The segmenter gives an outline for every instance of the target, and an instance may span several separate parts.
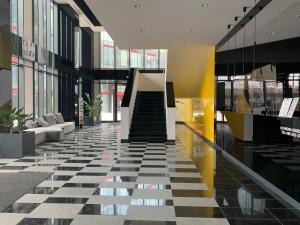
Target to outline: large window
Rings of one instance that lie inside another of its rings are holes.
[[[23,37],[23,12],[24,8],[23,7],[23,0],[11,0],[11,32],[22,37]]]
[[[107,32],[100,32],[101,46],[100,50],[101,52],[101,68],[108,69],[110,68],[115,69],[139,68],[144,69],[165,69],[166,67],[167,50],[163,49],[128,49],[130,50],[123,49],[119,49],[119,48],[112,39]]]
[[[158,61],[159,63],[159,51],[157,49],[154,49],[150,50],[145,50],[145,68],[156,69],[154,68],[159,68]]]
[[[128,50],[120,50],[117,46],[116,48],[116,67],[119,68],[123,69],[125,68],[129,68],[129,54]]]
[[[57,30],[58,23],[57,19],[58,15],[57,10],[57,5],[50,0],[33,0],[33,26],[34,42],[41,48],[43,48],[48,50],[57,54],[58,46],[57,48],[58,42],[58,28]]]
[[[24,108],[25,104],[25,83],[24,78],[25,80],[24,73],[24,67],[22,66],[17,65],[13,64],[12,67],[12,106],[18,108]]]
[[[144,68],[144,50],[135,49],[131,49],[130,51],[129,49],[130,55],[130,67],[133,68]]]
[[[104,68],[115,68],[115,46],[113,41],[107,32],[101,32],[101,67]]]

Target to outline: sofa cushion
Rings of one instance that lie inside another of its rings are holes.
[[[64,138],[64,133],[63,129],[59,128],[54,128],[50,127],[44,130],[46,130],[46,141],[53,141],[58,142],[63,140]]]
[[[42,118],[36,118],[35,120],[37,121],[39,126],[46,127],[50,126],[50,124]]]
[[[54,116],[55,114],[56,122],[57,124],[61,124],[64,123],[64,119],[61,113],[55,113]]]
[[[57,124],[50,127],[53,127],[60,128],[64,130],[64,134],[70,133],[70,132],[74,131],[75,127],[75,123],[73,122],[66,122],[62,124]]]
[[[40,127],[41,128],[28,129],[24,131],[28,131],[35,132],[35,145],[41,144],[42,143],[46,141],[46,128]]]
[[[35,121],[29,120],[31,121],[27,121],[25,124],[26,128],[28,129],[37,128],[39,125],[40,124],[36,121]]]
[[[56,123],[56,116],[55,118],[54,114],[46,114],[48,115],[43,115],[44,120],[50,124],[51,125],[55,125]]]

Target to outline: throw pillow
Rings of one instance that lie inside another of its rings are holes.
[[[56,118],[56,122],[57,124],[61,124],[64,123],[64,119],[61,113],[56,113],[54,114]]]
[[[51,125],[42,118],[36,118],[35,120],[38,122],[39,126],[46,127],[50,126]]]
[[[46,114],[48,115],[43,115],[44,120],[50,124],[51,125],[55,125],[56,124],[56,120],[54,115],[52,114]]]

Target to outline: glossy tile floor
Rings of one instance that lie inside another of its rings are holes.
[[[241,162],[263,177],[283,191],[299,202],[300,200],[300,143],[296,144],[261,144],[245,142],[241,142],[233,138],[232,132],[227,124],[218,124],[217,129],[217,144]]]
[[[184,225],[207,224],[211,225],[236,224],[299,224],[299,219],[295,214],[295,210],[287,209],[278,201],[274,199],[242,173],[219,155],[210,147],[183,125],[177,125],[178,138],[175,145],[140,143],[120,144],[118,139],[119,125],[109,124],[103,124],[102,126],[83,130],[70,135],[61,143],[48,143],[38,147],[36,156],[26,157],[18,160],[14,159],[0,159],[0,172],[39,171],[54,172],[49,178],[41,183],[33,190],[22,197],[0,214],[0,224],[11,225],[97,225],[101,224],[116,225]]]

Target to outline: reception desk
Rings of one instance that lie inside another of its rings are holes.
[[[225,115],[234,137],[243,141],[252,141],[262,143],[300,143],[300,118],[284,118],[276,116],[271,116],[259,115],[248,113],[231,112],[227,111],[221,112]]]

